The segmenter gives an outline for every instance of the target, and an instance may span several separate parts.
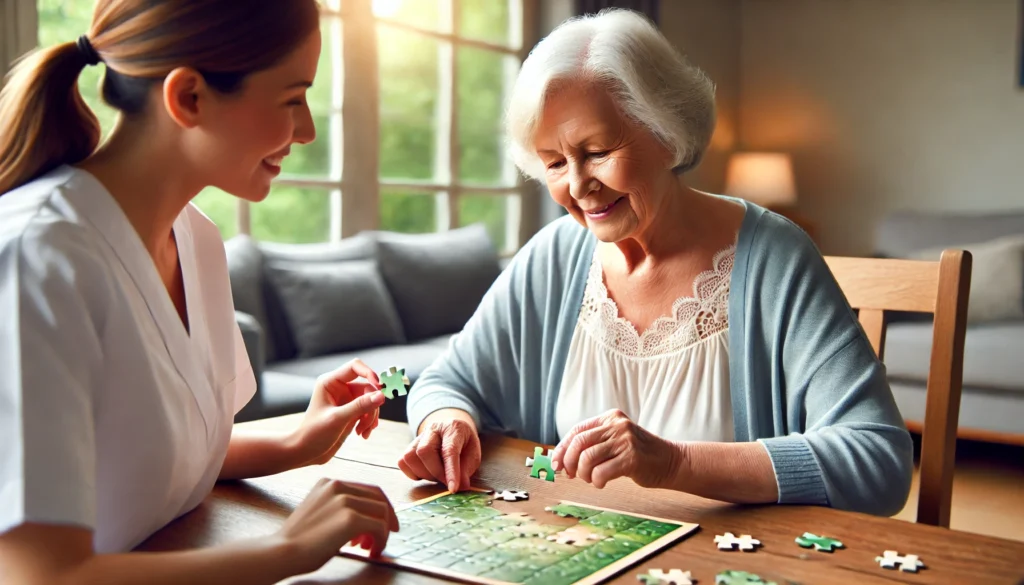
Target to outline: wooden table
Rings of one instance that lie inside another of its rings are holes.
[[[728,569],[747,570],[783,585],[790,582],[806,584],[976,583],[1018,585],[1024,582],[1024,543],[824,508],[797,506],[737,506],[664,490],[646,490],[625,479],[615,480],[602,490],[560,474],[554,483],[529,478],[523,463],[534,444],[502,437],[483,437],[484,460],[473,485],[528,490],[534,498],[570,500],[699,524],[699,530],[673,547],[618,575],[614,583],[636,585],[636,574],[651,568],[690,570],[699,585],[712,585],[717,572]],[[300,469],[265,478],[219,484],[201,506],[155,534],[139,548],[143,550],[176,550],[211,546],[275,532],[320,476],[379,484],[396,506],[443,492],[441,486],[408,480],[395,464],[411,438],[407,425],[383,421],[369,441],[351,437],[330,464]],[[443,580],[337,556],[315,573],[284,581],[291,584],[338,583],[439,583]],[[927,567],[915,574],[881,569],[874,559],[888,549],[919,555]],[[764,545],[755,553],[719,551],[713,541],[716,533],[750,534]],[[830,554],[801,549],[793,540],[805,531],[837,537],[847,547]],[[253,429],[289,429],[298,424],[298,415],[245,423]]]

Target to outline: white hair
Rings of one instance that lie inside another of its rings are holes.
[[[621,9],[607,9],[598,14],[573,18],[561,24],[535,47],[523,64],[511,93],[505,119],[505,129],[513,162],[525,175],[538,179],[544,175],[544,166],[535,152],[533,142],[545,100],[556,82],[597,82],[607,87],[622,113],[645,127],[673,153],[675,172],[685,172],[699,163],[710,140],[715,124],[714,85],[701,70],[686,61],[648,19],[635,12]]]

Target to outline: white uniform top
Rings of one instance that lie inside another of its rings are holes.
[[[186,292],[190,333],[184,326],[147,250],[115,200],[90,173],[64,166],[27,185],[0,196],[0,452],[0,533],[27,521],[87,527],[94,531],[94,550],[100,553],[130,550],[167,523],[198,505],[211,491],[226,454],[234,414],[253,396],[256,384],[234,316],[223,243],[214,225],[190,204],[173,224]]]
[[[615,408],[620,409],[641,427],[665,439],[676,441],[734,441],[734,434],[729,377],[728,332],[728,308],[729,286],[735,250],[733,246],[714,255],[713,269],[699,275],[694,284],[694,296],[678,298],[673,304],[674,314],[670,317],[661,317],[640,335],[630,322],[620,317],[616,303],[608,295],[603,279],[603,271],[596,254],[592,263],[580,316],[571,341],[556,409],[556,425],[560,437],[565,437],[575,424]]]

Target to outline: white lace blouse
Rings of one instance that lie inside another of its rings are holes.
[[[619,316],[618,305],[608,296],[601,265],[596,253],[592,262],[581,311],[570,346],[556,409],[558,436],[563,437],[579,422],[614,408],[621,410],[646,430],[673,441],[732,441],[734,437],[729,381],[728,350],[728,307],[729,283],[735,255],[735,245],[714,255],[713,269],[701,273],[694,282],[694,297],[680,297],[673,304],[673,315],[659,318],[640,335],[628,320]]]

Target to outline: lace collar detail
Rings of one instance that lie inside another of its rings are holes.
[[[608,348],[626,357],[647,358],[670,354],[696,344],[728,329],[729,284],[734,263],[736,246],[732,245],[715,254],[712,269],[699,273],[693,284],[693,297],[679,297],[673,304],[672,315],[659,317],[641,335],[631,322],[619,316],[618,305],[609,297],[603,276],[603,270],[596,251],[590,269],[578,325]]]

